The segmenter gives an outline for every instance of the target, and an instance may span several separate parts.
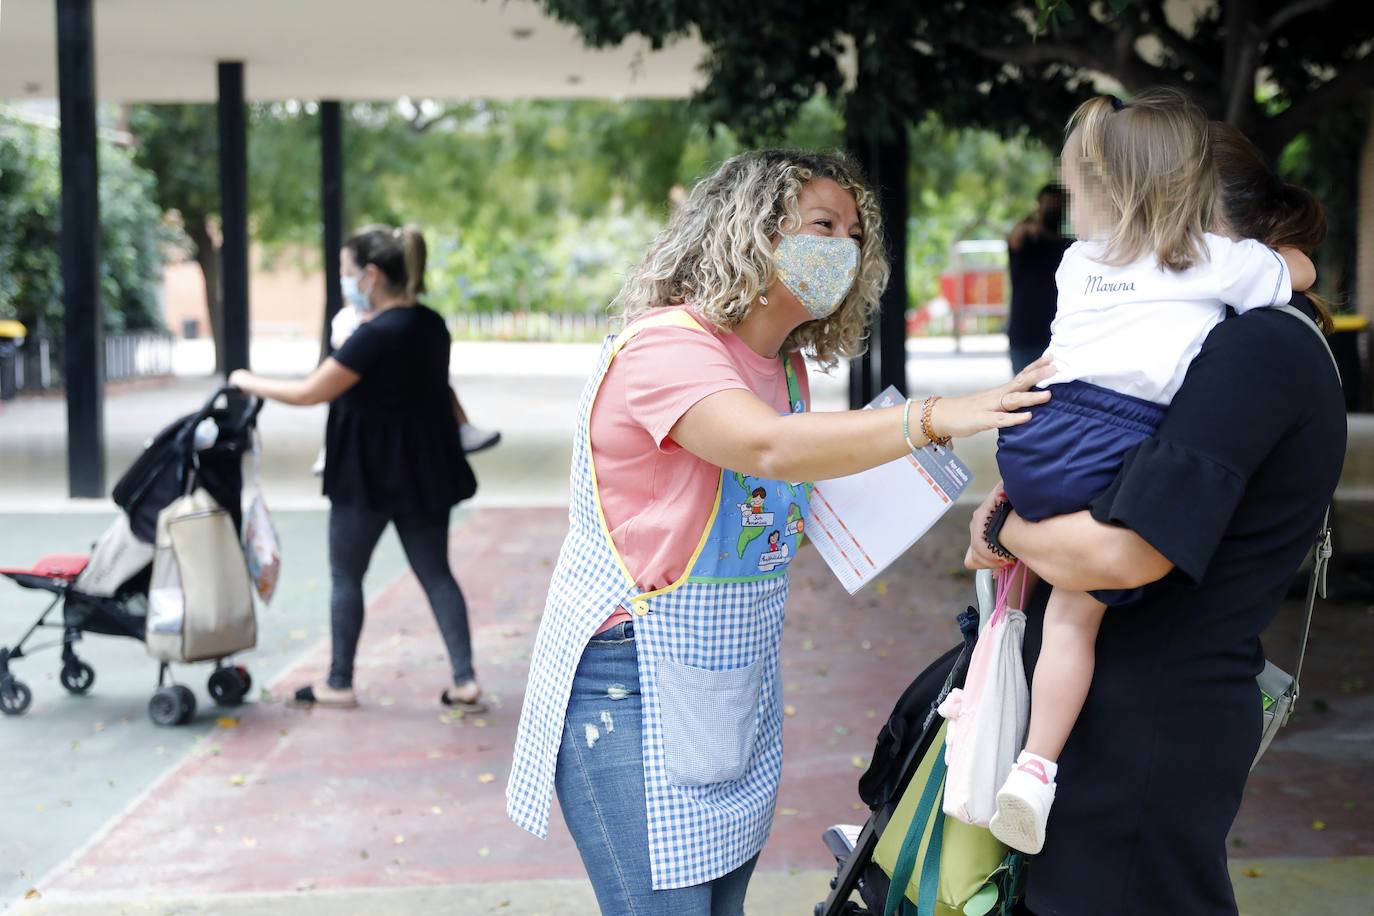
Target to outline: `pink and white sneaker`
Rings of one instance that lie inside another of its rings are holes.
[[[989,827],[994,836],[1009,847],[1028,854],[1037,854],[1043,847],[1048,817],[1055,796],[1054,765],[1023,751],[997,796],[997,811],[990,820]]]

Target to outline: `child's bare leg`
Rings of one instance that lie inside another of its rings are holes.
[[[989,824],[992,834],[1008,846],[1035,855],[1043,848],[1049,814],[1054,800],[1057,760],[1083,706],[1093,676],[1095,640],[1106,607],[1087,593],[1056,590],[1051,596],[1046,610],[1041,652],[1032,684],[1032,711],[1027,744],[997,795],[997,810]]]
[[[1046,609],[1040,658],[1043,663],[1036,666],[1032,684],[1032,709],[1026,746],[1027,751],[1051,761],[1057,760],[1084,704],[1093,677],[1096,638],[1106,607],[1086,592],[1075,592],[1056,589],[1051,595]]]

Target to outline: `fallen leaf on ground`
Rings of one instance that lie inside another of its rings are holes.
[[[1258,868],[1250,867],[1245,870],[1244,875],[1251,878],[1258,878],[1264,876],[1264,871]]]
[[[293,629],[288,632],[288,638],[292,640],[302,640],[306,639],[308,634],[306,630],[302,629]]]
[[[25,894],[25,899],[41,899],[42,895],[36,888],[30,888]]]
[[[863,757],[857,755],[851,756],[851,763],[855,768],[864,769],[867,765]]]
[[[877,595],[882,596],[887,594],[888,590],[888,584],[886,580],[880,579],[874,582],[874,588]]]
[[[1313,830],[1318,831],[1322,831],[1326,829],[1326,824],[1321,820],[1315,820],[1311,825]]]
[[[798,809],[789,807],[780,808],[779,814],[783,816],[795,816],[800,813]]]
[[[395,845],[403,845],[405,842],[405,837],[399,834],[395,836],[393,841]]]
[[[784,715],[790,717],[795,716],[797,711],[794,705],[789,704],[784,706]]]
[[[479,783],[484,784],[488,784],[494,782],[496,778],[494,774],[490,773],[484,773],[478,776]]]
[[[239,727],[239,718],[230,716],[222,716],[217,719],[217,726],[222,729],[233,729]]]
[[[431,813],[437,815],[442,814],[442,808],[438,806],[433,806],[431,809]]]
[[[255,848],[257,845],[257,841],[255,837],[244,837],[242,842],[245,847],[251,848]]]
[[[810,638],[803,640],[802,645],[802,651],[813,651],[815,647],[814,641]]]
[[[478,849],[478,856],[484,858],[490,856],[490,849],[486,847]]]
[[[241,786],[245,785],[246,779],[242,774],[235,774],[230,776],[229,783],[234,786]]]

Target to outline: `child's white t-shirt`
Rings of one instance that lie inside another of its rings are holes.
[[[1077,241],[1068,248],[1057,271],[1058,306],[1049,349],[1058,371],[1045,385],[1080,380],[1166,406],[1180,388],[1188,368],[1210,331],[1224,318],[1226,305],[1239,312],[1288,302],[1292,294],[1288,266],[1276,252],[1253,239],[1234,240],[1210,233],[1204,235],[1209,260],[1182,272],[1159,267],[1153,257],[1119,267],[1100,262],[1106,244],[1096,241]]]
[[[345,304],[335,315],[331,322],[331,333],[330,337],[332,349],[337,349],[341,347],[361,324],[365,320],[355,307],[350,304]]]

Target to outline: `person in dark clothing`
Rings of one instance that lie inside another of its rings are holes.
[[[1039,191],[1035,212],[1015,225],[1007,240],[1011,298],[1007,331],[1013,376],[1042,355],[1050,343],[1052,323],[1056,313],[1057,295],[1055,273],[1066,250],[1073,241],[1062,234],[1065,210],[1065,190],[1057,184],[1048,184]]]
[[[229,384],[261,397],[295,405],[329,403],[323,490],[330,500],[329,541],[331,576],[332,661],[327,681],[300,688],[293,699],[300,705],[354,707],[353,665],[364,616],[363,578],[376,545],[388,523],[395,525],[409,562],[426,593],[450,657],[454,683],[441,693],[442,704],[480,711],[481,690],[474,675],[466,603],[448,563],[448,522],[452,506],[474,494],[477,484],[460,445],[455,400],[448,383],[450,340],[444,319],[416,299],[424,289],[425,244],[417,229],[374,226],[361,230],[346,242],[341,254],[341,280],[346,296],[363,295],[376,313],[307,379],[286,381],[263,378],[241,369],[231,374]]]
[[[1230,916],[1238,912],[1227,868],[1226,843],[1261,736],[1261,698],[1255,679],[1265,663],[1259,636],[1276,616],[1294,574],[1313,543],[1339,478],[1346,440],[1345,400],[1328,351],[1306,321],[1273,308],[1227,319],[1211,331],[1155,436],[1128,451],[1120,473],[1089,510],[1030,523],[1012,513],[996,540],[1056,587],[1073,589],[1146,587],[1139,603],[1107,612],[1096,645],[1096,673],[1085,705],[1064,749],[1059,770],[1072,778],[1057,799],[1043,850],[1031,863],[1024,912],[1036,916]],[[1224,223],[1235,234],[1311,252],[1325,234],[1321,208],[1309,193],[1280,181],[1254,147],[1232,127],[1212,124],[1212,155],[1218,170]],[[969,567],[999,567],[982,527],[999,495],[995,489],[970,522]],[[1028,602],[1024,655],[1030,672],[1038,659],[1048,589],[1039,587]],[[1320,302],[1299,294],[1290,303],[1328,333],[1330,319]]]

